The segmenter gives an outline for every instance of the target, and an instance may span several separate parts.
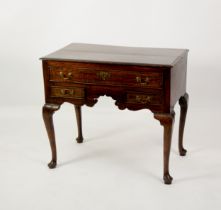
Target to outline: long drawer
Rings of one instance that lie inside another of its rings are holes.
[[[113,68],[108,68],[104,66],[95,64],[89,66],[81,64],[81,65],[74,63],[72,64],[68,63],[65,65],[59,65],[59,62],[57,62],[56,65],[50,64],[48,68],[49,70],[49,80],[53,82],[71,82],[85,84],[108,85],[112,85],[148,88],[161,89],[163,85],[163,76],[162,72],[159,72],[149,69],[145,72],[145,68],[138,69],[137,71],[129,71],[124,67],[117,66],[113,66]]]

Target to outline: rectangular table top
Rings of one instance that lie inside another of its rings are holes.
[[[122,64],[135,65],[160,66],[173,67],[179,59],[183,57],[189,51],[186,49],[180,49],[158,48],[131,47],[113,46],[107,45],[83,44],[79,43],[71,43],[65,47],[48,55],[41,58],[43,60],[47,60],[70,61],[84,62],[103,63],[111,63]]]

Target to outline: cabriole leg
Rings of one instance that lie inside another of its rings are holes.
[[[79,106],[75,105],[75,110],[77,122],[78,130],[78,138],[77,136],[76,140],[78,143],[82,143],[83,142],[82,127],[82,119],[81,110],[81,106]]]
[[[188,109],[188,101],[189,97],[187,93],[179,99],[180,110],[180,114],[179,131],[179,144],[178,142],[179,148],[179,152],[181,156],[185,156],[187,151],[188,150],[184,149],[183,144],[183,136],[185,124],[187,111]]]
[[[53,121],[53,116],[54,112],[58,110],[60,107],[60,105],[54,104],[45,104],[43,107],[42,112],[43,110],[43,117],[44,121],[48,136],[51,148],[52,155],[52,159],[48,165],[49,168],[55,168],[57,163],[57,155],[56,148],[55,135]]]
[[[163,177],[165,185],[166,184],[171,184],[173,179],[170,175],[169,170],[169,160],[171,144],[172,135],[175,112],[173,111],[170,113],[158,113],[154,114],[154,117],[158,120],[159,120],[161,124],[164,128],[164,141],[163,145],[164,167],[164,173]]]

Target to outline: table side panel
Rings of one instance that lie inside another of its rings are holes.
[[[177,63],[172,69],[171,67],[171,79],[170,90],[171,94],[170,101],[170,106],[173,107],[175,107],[174,106],[181,96],[183,96],[186,92],[186,83],[187,65],[187,53],[182,57],[181,57],[179,61]]]

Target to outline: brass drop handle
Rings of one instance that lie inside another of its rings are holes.
[[[59,72],[60,77],[64,80],[70,80],[72,77],[72,72],[68,72],[67,74],[63,74],[65,73],[61,71],[62,72]]]
[[[145,104],[151,101],[151,97],[149,96],[142,96],[136,95],[136,101],[140,103]]]
[[[139,76],[137,76],[136,79],[137,83],[139,83],[141,85],[147,85],[149,81],[149,77],[142,78]]]
[[[106,79],[110,78],[111,74],[109,72],[101,71],[97,73],[97,77],[102,80],[106,80]]]
[[[74,94],[74,90],[72,89],[61,89],[60,91],[63,96],[73,96]]]

